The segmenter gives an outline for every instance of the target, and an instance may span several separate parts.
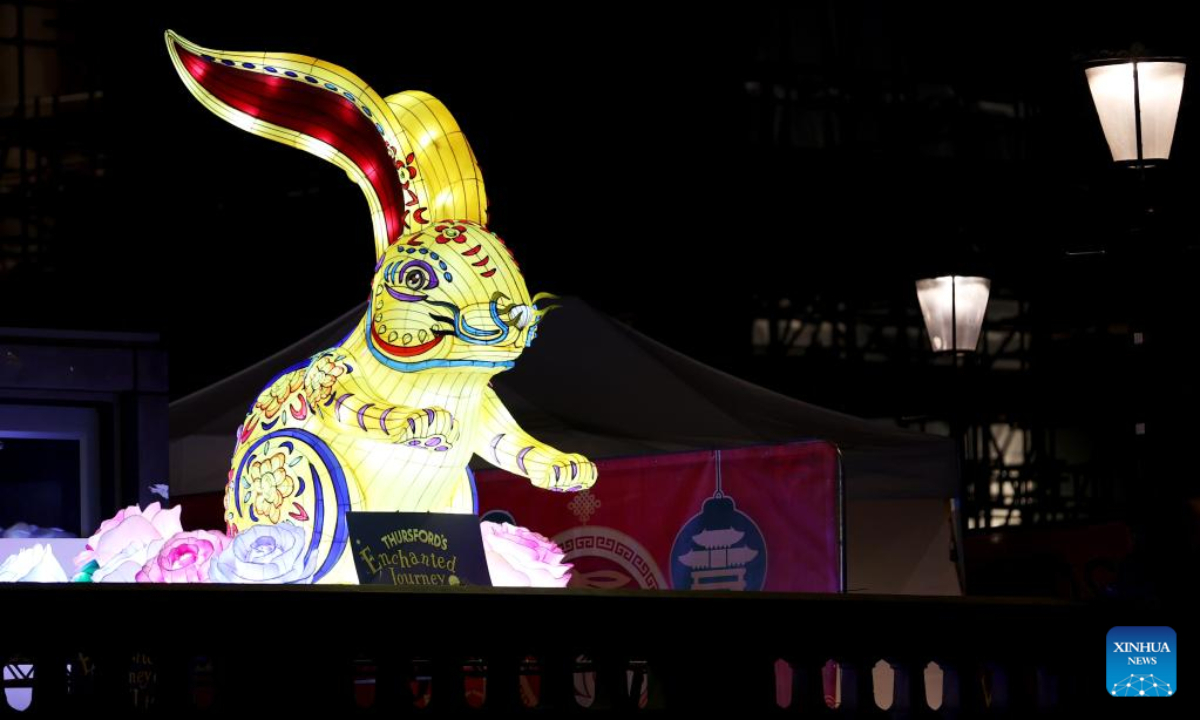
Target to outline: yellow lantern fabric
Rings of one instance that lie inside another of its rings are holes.
[[[225,493],[225,519],[230,535],[256,524],[289,522],[304,528],[320,582],[354,582],[344,513],[351,510],[474,513],[477,509],[469,461],[473,453],[550,491],[576,491],[594,485],[596,466],[581,455],[565,453],[536,440],[520,428],[490,386],[490,377],[509,368],[536,336],[550,295],[530,295],[515,259],[502,240],[488,229],[483,177],[463,133],[442,103],[422,92],[406,92],[383,98],[344,68],[310,57],[280,53],[217,51],[194,45],[168,30],[166,40],[173,61],[187,89],[216,115],[250,132],[311,152],[341,167],[363,189],[373,219],[376,253],[371,304],[359,326],[342,343],[282,372],[260,393],[239,429]]]

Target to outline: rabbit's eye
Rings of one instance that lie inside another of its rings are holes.
[[[435,288],[438,283],[433,268],[427,263],[421,260],[412,260],[399,271],[398,276],[406,288],[411,291],[419,291]]]
[[[413,269],[408,271],[405,276],[404,283],[409,289],[418,290],[424,288],[427,283],[427,278],[424,272],[417,269]]]

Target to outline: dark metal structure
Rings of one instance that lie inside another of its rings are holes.
[[[1185,194],[1194,183],[1187,134],[1197,130],[1187,87],[1171,162],[1137,173],[1112,166],[1078,60],[1123,34],[1110,28],[1054,23],[986,34],[978,25],[925,16],[908,19],[869,4],[779,10],[773,32],[762,33],[755,58],[742,67],[748,122],[747,155],[806,211],[804,229],[847,249],[812,249],[810,268],[788,265],[745,306],[738,320],[752,338],[747,356],[728,359],[747,378],[827,406],[932,432],[948,433],[957,408],[963,413],[964,493],[967,527],[978,530],[1020,524],[1070,524],[1127,515],[1126,498],[1142,496],[1149,482],[1160,499],[1199,491],[1169,460],[1183,435],[1185,409],[1169,399],[1195,398],[1195,383],[1169,360],[1176,326],[1199,306],[1184,288],[1200,263],[1189,229],[1197,218]],[[990,276],[994,289],[979,348],[960,371],[930,351],[911,284],[913,279],[954,273]],[[1019,37],[1022,53],[1005,51]]]
[[[88,64],[73,62],[82,55],[77,36],[78,2],[0,2],[0,182],[0,276],[6,283],[19,281],[13,277],[55,272],[62,264],[65,250],[56,238],[73,230],[73,214],[89,203],[81,202],[103,182],[105,163],[102,138],[98,137],[103,93],[87,73]]]
[[[1073,350],[1048,335],[1040,335],[1028,300],[993,296],[977,352],[958,359],[937,356],[931,351],[916,303],[881,302],[859,307],[825,297],[802,305],[792,300],[763,303],[751,324],[751,357],[746,370],[768,382],[789,369],[799,377],[834,373],[845,382],[870,382],[870,392],[858,392],[859,404],[850,409],[869,416],[892,414],[893,422],[925,432],[949,434],[953,407],[965,414],[962,426],[968,527],[981,529],[1005,525],[1072,522],[1102,518],[1113,511],[1115,468],[1098,462],[1071,442],[1069,423],[1077,418],[1049,416],[1033,402],[1045,383],[1069,382],[1070,371],[1046,378],[1038,359],[1038,343],[1062,353]],[[1093,363],[1077,348],[1075,361]],[[1114,337],[1107,344],[1111,353],[1120,338]]]

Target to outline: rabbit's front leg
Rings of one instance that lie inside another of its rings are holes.
[[[443,408],[412,408],[342,396],[331,408],[332,412],[325,415],[325,424],[335,424],[341,433],[436,451],[448,451],[459,439],[459,429],[452,414]]]
[[[526,477],[537,487],[548,490],[573,492],[587,489],[595,485],[598,475],[596,465],[582,455],[562,452],[532,437],[521,428],[492,389],[488,388],[484,392],[483,422],[484,432],[479,435],[473,452],[502,469]]]
[[[373,397],[356,382],[353,373],[354,365],[335,349],[317,356],[306,374],[305,385],[310,394],[310,401],[322,423],[340,433],[440,452],[450,449],[459,439],[459,429],[452,414],[441,407],[415,408],[392,404]]]

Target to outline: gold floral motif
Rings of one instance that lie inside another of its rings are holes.
[[[284,375],[277,380],[257,399],[255,407],[262,412],[265,419],[269,420],[279,413],[286,404],[289,397],[303,386],[303,372],[298,371]]]
[[[308,389],[310,406],[319,407],[334,393],[334,387],[339,377],[346,372],[346,365],[344,361],[336,361],[333,355],[325,354],[314,361],[308,373],[306,382]]]
[[[267,458],[250,463],[247,472],[252,500],[252,507],[258,516],[268,518],[273,523],[279,523],[284,502],[295,491],[296,483],[287,472],[285,465],[285,453],[279,452]]]

